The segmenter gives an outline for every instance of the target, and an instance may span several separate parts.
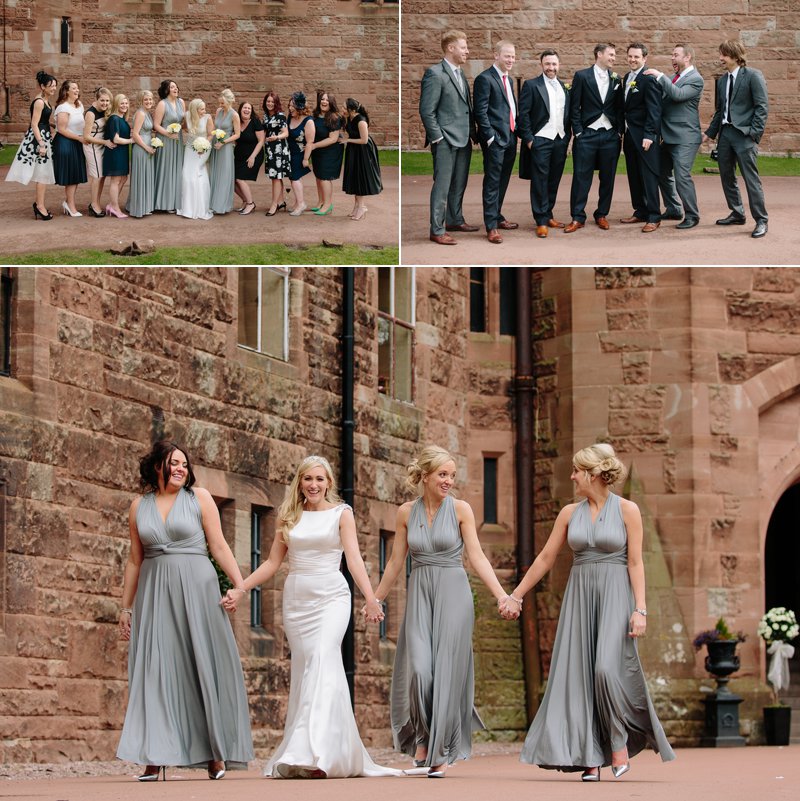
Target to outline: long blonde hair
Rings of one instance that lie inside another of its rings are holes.
[[[200,130],[200,123],[201,117],[198,111],[199,107],[205,105],[205,102],[200,98],[194,98],[189,104],[187,115],[187,124],[188,130],[191,136],[201,136],[206,134],[206,130]]]
[[[421,494],[419,487],[423,477],[433,472],[449,461],[455,461],[452,455],[442,447],[435,445],[431,445],[424,448],[418,456],[407,465],[407,477],[405,483],[406,487],[416,493]]]
[[[303,475],[314,467],[321,466],[325,471],[328,484],[325,496],[325,500],[332,504],[337,505],[342,503],[342,499],[338,496],[336,484],[331,466],[327,459],[322,456],[313,454],[304,458],[298,466],[286,496],[278,511],[278,530],[288,545],[288,533],[298,522],[303,512],[304,500],[300,484]]]

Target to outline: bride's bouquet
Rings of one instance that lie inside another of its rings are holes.
[[[217,128],[212,131],[212,135],[216,140],[221,142],[225,139],[227,135],[226,131]]]
[[[167,132],[178,134],[181,130],[181,123],[174,122],[167,125]]]
[[[202,136],[199,136],[194,139],[192,143],[192,147],[198,154],[202,154],[206,152],[211,149],[211,144],[207,138]]]

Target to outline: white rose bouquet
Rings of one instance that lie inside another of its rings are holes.
[[[174,122],[167,125],[166,129],[171,133],[175,134],[180,133],[181,129],[181,123]]]
[[[156,150],[163,147],[163,141],[159,137],[153,136],[150,142],[150,146]]]
[[[767,677],[773,688],[776,703],[780,703],[778,699],[780,690],[788,687],[790,679],[788,660],[794,655],[795,648],[788,643],[800,635],[800,629],[794,611],[788,610],[784,607],[774,607],[766,612],[758,624],[757,632],[767,645],[767,653],[772,656]]]
[[[202,136],[197,136],[192,143],[192,147],[197,153],[201,154],[206,152],[211,149],[211,144],[207,138]]]

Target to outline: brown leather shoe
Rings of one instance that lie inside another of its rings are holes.
[[[564,233],[571,233],[586,226],[584,223],[573,220],[568,224],[564,227]]]
[[[470,225],[466,223],[463,223],[459,225],[446,225],[446,231],[469,232],[475,232],[479,230],[479,227],[477,226]]]
[[[546,238],[548,235],[548,227],[545,225],[539,225],[536,229],[536,236],[540,238]]]
[[[519,224],[505,220],[502,220],[498,225],[498,229],[509,230],[514,230],[519,228]]]
[[[661,222],[647,222],[642,229],[642,233],[649,233],[655,231],[659,226]]]
[[[497,244],[502,244],[504,240],[497,229],[492,229],[487,232],[487,238],[490,243]]]
[[[635,216],[631,216],[631,217],[619,219],[621,224],[642,224],[646,222],[646,221]]]
[[[596,225],[603,230],[609,230],[610,226],[607,219],[604,217],[600,217],[595,219]]]
[[[546,224],[551,228],[565,228],[566,226],[565,224],[556,220],[552,218]]]
[[[431,233],[430,238],[431,241],[441,245],[456,245],[457,241],[447,233],[437,235]]]

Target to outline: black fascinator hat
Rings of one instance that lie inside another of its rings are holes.
[[[292,94],[291,99],[296,109],[301,110],[305,109],[306,105],[306,98],[305,94],[301,91],[297,91]]]

